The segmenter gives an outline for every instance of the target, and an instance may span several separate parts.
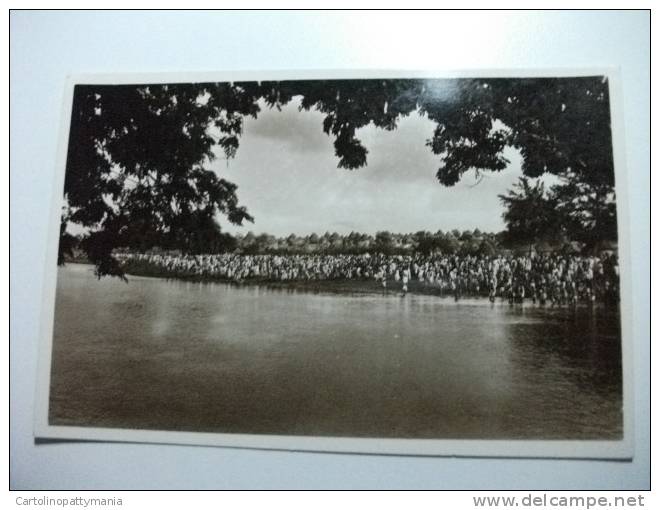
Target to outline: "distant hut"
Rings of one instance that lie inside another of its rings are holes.
[[[537,254],[548,254],[552,253],[556,251],[557,247],[546,240],[543,240],[535,245],[534,249]]]
[[[571,241],[563,244],[561,250],[563,254],[570,255],[576,255],[581,253],[583,247],[581,243],[575,241]]]
[[[595,254],[602,255],[606,254],[609,255],[616,255],[618,252],[618,244],[616,241],[608,240],[601,240],[595,245],[594,250]]]

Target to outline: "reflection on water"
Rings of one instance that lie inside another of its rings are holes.
[[[311,435],[448,438],[620,438],[622,431],[619,316],[611,309],[556,309],[514,306],[477,300],[461,302],[430,296],[312,294],[252,286],[244,287],[132,277],[128,285],[115,279],[95,280],[90,267],[71,264],[59,270],[52,367],[50,418],[52,424],[154,429]]]

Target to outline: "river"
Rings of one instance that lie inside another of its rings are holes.
[[[622,433],[621,335],[618,313],[611,308],[559,308],[513,305],[477,300],[458,301],[427,295],[340,295],[129,276],[129,284],[112,278],[95,279],[91,266],[70,264],[58,270],[49,415],[50,424],[168,430],[368,437],[523,439],[618,439]]]

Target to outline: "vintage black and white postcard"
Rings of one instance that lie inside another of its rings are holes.
[[[630,458],[632,454],[630,295],[623,139],[617,75],[610,70],[534,72],[314,72],[73,77],[66,96],[43,321],[36,431],[37,437],[216,445],[303,450],[432,455]]]

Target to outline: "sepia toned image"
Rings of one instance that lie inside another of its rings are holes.
[[[579,444],[625,440],[623,301],[621,289],[611,78],[599,73],[576,76],[488,76],[483,77],[294,79],[103,83],[79,81],[72,88],[60,203],[60,222],[52,330],[48,330],[42,435],[48,437],[150,441],[149,432],[169,433],[156,441],[346,451],[467,454],[472,440],[481,442],[474,454],[552,455],[552,441],[568,446],[556,455],[582,456]],[[491,449],[481,441],[517,442],[518,446]],[[314,438],[350,439],[356,442],[313,443]],[[408,448],[388,440],[423,440]],[[382,440],[362,449],[359,439]]]

